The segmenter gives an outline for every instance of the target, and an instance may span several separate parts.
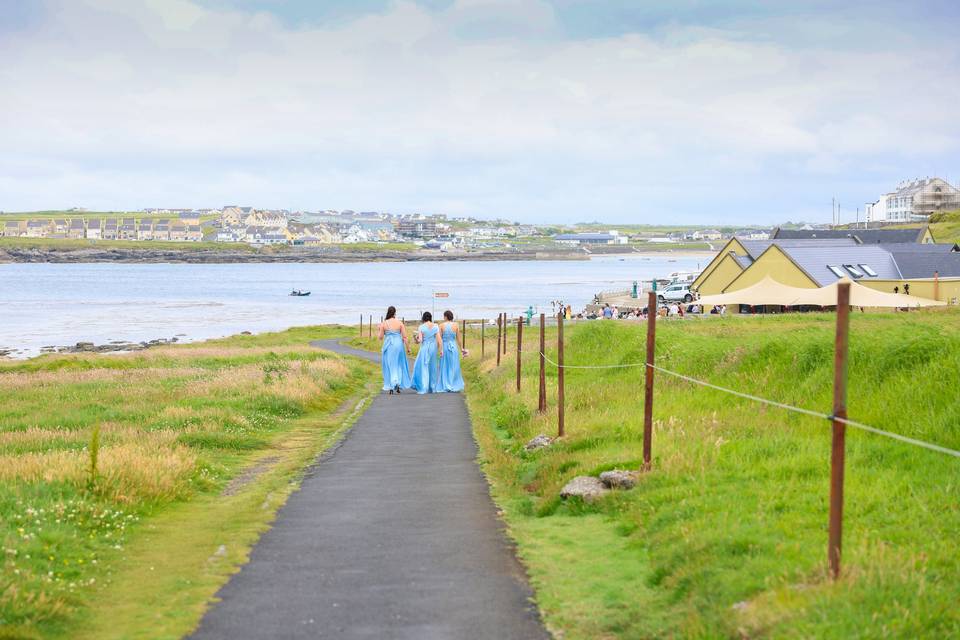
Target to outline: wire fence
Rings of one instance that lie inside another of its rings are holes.
[[[830,422],[832,426],[828,544],[828,560],[831,576],[836,579],[840,574],[842,535],[845,453],[845,434],[847,426],[913,446],[960,459],[960,451],[869,425],[847,417],[847,375],[850,305],[850,284],[840,283],[837,292],[832,414],[813,410],[728,388],[656,365],[655,354],[657,316],[649,316],[646,325],[646,361],[642,362],[611,364],[564,364],[563,314],[556,317],[557,339],[556,361],[547,356],[544,329],[547,324],[546,314],[540,314],[539,350],[539,412],[547,409],[545,371],[547,363],[557,369],[556,383],[557,437],[564,437],[565,410],[564,393],[566,370],[607,370],[645,368],[645,393],[643,403],[643,472],[653,470],[652,459],[654,387],[655,372],[739,398]],[[497,321],[496,365],[501,365],[501,355],[506,355],[507,333],[510,324],[506,314],[499,314]],[[517,317],[516,346],[516,392],[521,391],[522,318]],[[650,293],[647,306],[655,306],[655,295]]]
[[[832,422],[837,421],[849,426],[868,432],[922,448],[960,458],[960,451],[932,443],[912,438],[893,432],[877,428],[860,422],[814,410],[803,408],[731,389],[724,387],[655,365],[651,365],[645,362],[608,365],[560,365],[544,353],[540,351],[541,356],[550,364],[555,367],[567,369],[616,369],[648,367],[658,372],[701,386],[787,411],[827,420]]]

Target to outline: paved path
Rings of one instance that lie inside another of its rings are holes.
[[[475,461],[476,451],[462,394],[418,395],[408,392],[399,396],[379,395],[339,446],[311,469],[300,488],[280,511],[274,524],[253,549],[249,563],[217,593],[222,601],[211,608],[192,637],[198,640],[263,638],[430,639],[548,639],[532,603],[525,575],[503,533],[485,481]],[[312,345],[380,362],[377,355],[354,350],[329,340]]]

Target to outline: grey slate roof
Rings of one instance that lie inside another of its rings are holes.
[[[845,264],[861,265],[866,264],[877,273],[876,277],[865,277],[860,280],[879,279],[901,279],[900,271],[892,254],[884,248],[874,245],[856,245],[852,246],[824,246],[790,247],[784,249],[793,261],[821,286],[831,284],[840,278],[827,267],[831,265],[841,267]],[[846,277],[853,279],[849,273]]]
[[[776,239],[823,239],[854,238],[861,244],[894,243],[918,243],[927,227],[907,229],[842,229],[824,230],[820,229],[806,230],[790,230],[777,228],[772,237]]]
[[[769,247],[774,244],[785,248],[792,247],[808,247],[812,246],[835,247],[846,247],[858,245],[854,238],[810,239],[783,239],[751,240],[736,238],[754,260]]]
[[[948,247],[952,249],[953,245],[918,245],[931,248],[931,250],[923,251],[903,251],[898,247],[891,247],[890,251],[898,266],[903,278],[907,279],[918,278],[933,278],[934,272],[938,272],[940,277],[960,277],[960,252],[939,250],[932,248]]]

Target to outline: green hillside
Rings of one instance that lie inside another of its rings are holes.
[[[537,348],[530,330],[523,363],[523,393],[514,392],[514,341],[504,364],[497,370],[489,356],[482,364],[468,357],[470,404],[485,470],[529,572],[548,625],[566,640],[593,638],[945,638],[960,635],[960,563],[956,535],[960,527],[960,460],[853,429],[848,434],[843,576],[835,583],[826,574],[830,428],[826,420],[788,413],[657,374],[652,469],[633,490],[616,492],[595,504],[560,500],[559,491],[571,478],[615,468],[638,468],[642,456],[643,368],[566,370],[567,437],[547,449],[527,453],[522,445],[539,433],[556,433],[556,369],[548,367],[549,413],[537,416]],[[940,313],[854,314],[851,327],[849,408],[852,419],[960,450],[960,313],[955,308]],[[758,318],[717,318],[660,323],[657,364],[716,384],[829,413],[832,383],[833,315],[812,314]],[[568,365],[606,365],[643,362],[645,325],[602,321],[568,327],[565,358]]]

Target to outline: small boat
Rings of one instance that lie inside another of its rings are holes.
[[[310,291],[294,290],[292,290],[289,295],[292,296],[299,297],[303,297],[308,296],[312,293]]]

